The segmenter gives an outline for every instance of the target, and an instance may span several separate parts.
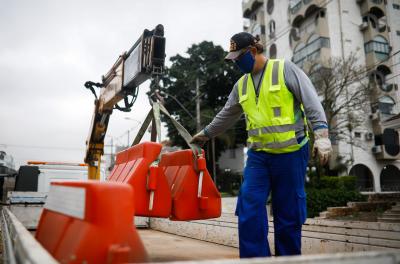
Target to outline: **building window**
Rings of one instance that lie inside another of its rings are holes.
[[[250,30],[250,33],[254,36],[263,34],[262,33],[262,28],[260,24],[256,23],[254,23]]]
[[[400,35],[400,30],[396,30],[396,33],[399,37]]]
[[[275,26],[276,28],[275,23],[275,21],[273,20],[272,19],[269,23],[269,36],[270,38],[274,38],[275,36]]]
[[[359,132],[355,132],[354,134],[355,138],[361,138],[361,133]]]
[[[384,192],[388,191],[392,192],[396,192],[400,191],[400,179],[399,174],[400,176],[400,170],[394,165],[387,164],[381,171],[380,178],[381,190]]]
[[[378,5],[382,4],[383,0],[372,0],[373,3]]]
[[[384,96],[378,99],[378,103],[379,111],[383,114],[391,115],[395,114],[394,111],[395,102],[392,97],[388,96]]]
[[[393,4],[393,8],[399,10],[400,10],[400,5],[398,4]]]
[[[310,0],[303,0],[304,5],[306,5],[310,3],[312,1]]]
[[[384,37],[380,36],[376,36],[373,40],[368,42],[364,44],[365,52],[366,53],[374,52],[378,60],[386,60],[389,56],[390,48],[388,42]]]
[[[277,48],[275,44],[272,44],[269,49],[269,57],[272,59],[276,59],[277,53]]]
[[[272,0],[268,0],[267,5],[267,10],[268,14],[269,14],[271,15],[273,11],[274,7],[274,1]]]
[[[320,52],[321,48],[330,48],[330,42],[329,38],[321,37],[317,36],[319,35],[314,34],[308,40],[306,45],[305,45],[301,43],[295,48],[293,58],[293,62],[299,66],[299,67],[303,67],[304,61],[308,60],[309,61],[313,61],[320,57]]]

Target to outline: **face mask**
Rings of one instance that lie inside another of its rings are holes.
[[[253,69],[255,62],[255,60],[250,51],[250,50],[243,54],[238,60],[234,60],[236,64],[243,73],[250,73]]]

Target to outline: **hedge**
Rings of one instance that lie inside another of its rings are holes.
[[[361,195],[358,191],[352,190],[348,190],[342,187],[343,188],[331,189],[325,188],[321,189],[311,188],[306,188],[307,198],[307,214],[308,218],[318,216],[320,212],[324,211],[328,208],[326,207],[346,206],[347,202],[354,201],[354,202],[359,201],[366,201],[367,197]]]
[[[342,189],[350,191],[355,191],[356,189],[356,177],[352,176],[342,176],[338,177],[334,176],[322,176],[319,183],[316,187],[320,189]]]

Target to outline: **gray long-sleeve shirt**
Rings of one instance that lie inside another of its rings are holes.
[[[305,73],[296,65],[290,61],[285,60],[284,67],[284,73],[285,83],[287,87],[294,95],[294,111],[296,118],[296,137],[300,138],[304,136],[304,121],[302,117],[302,111],[300,107],[301,103],[303,105],[306,117],[311,123],[314,131],[315,130],[322,127],[327,128],[327,123],[325,114],[315,89],[312,83]],[[238,82],[236,82],[223,109],[218,113],[209,125],[205,127],[206,134],[210,137],[214,137],[222,133],[233,125],[243,113],[242,105],[239,103],[238,88]],[[253,81],[254,84],[258,84],[263,72],[252,75]]]

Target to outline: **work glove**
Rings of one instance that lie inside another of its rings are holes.
[[[325,165],[329,159],[329,155],[332,150],[331,143],[329,137],[329,133],[327,128],[321,128],[323,129],[318,129],[314,131],[314,144],[312,154],[314,158],[317,154],[319,159],[321,165]]]
[[[192,137],[192,141],[191,139],[190,143],[198,145],[198,146],[203,147],[204,145],[210,138],[205,134],[204,129],[202,130]]]

